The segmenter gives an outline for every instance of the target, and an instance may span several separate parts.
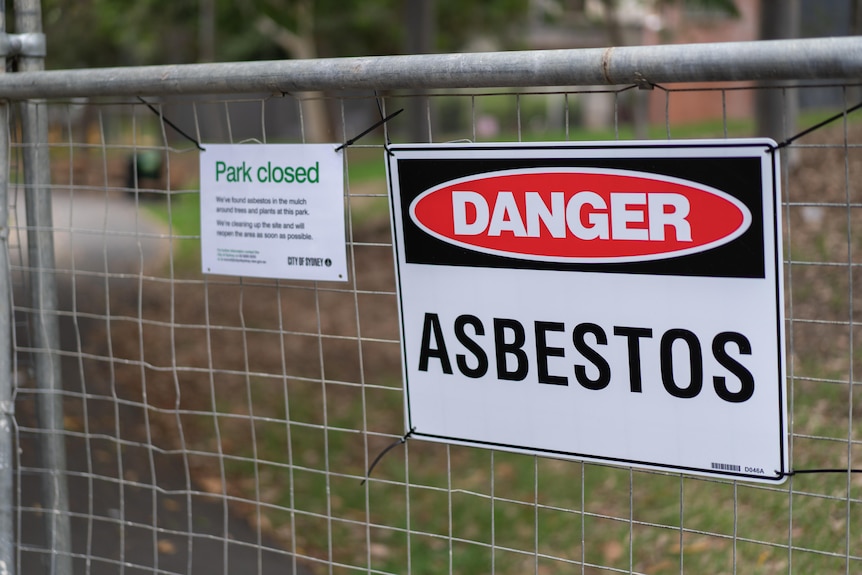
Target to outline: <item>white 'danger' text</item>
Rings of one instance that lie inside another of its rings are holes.
[[[602,196],[592,191],[585,190],[573,194],[566,203],[564,191],[549,192],[550,205],[546,203],[539,192],[525,192],[524,197],[525,209],[522,213],[511,191],[499,191],[491,206],[483,195],[472,191],[451,191],[454,235],[478,235],[499,236],[504,232],[509,232],[516,237],[540,237],[543,225],[552,238],[565,238],[567,229],[579,240],[608,240],[665,241],[668,228],[672,229],[677,242],[692,242],[691,226],[687,218],[690,211],[690,202],[684,195],[675,193],[611,192],[609,205]]]
[[[582,388],[599,392],[618,380],[603,352],[610,346],[624,346],[628,361],[628,386],[631,393],[643,393],[645,383],[659,378],[668,395],[682,399],[696,398],[703,390],[705,377],[704,364],[704,346],[708,347],[721,372],[712,374],[712,387],[719,398],[730,403],[742,403],[751,398],[755,390],[755,377],[738,356],[752,356],[752,345],[747,337],[735,331],[725,331],[703,339],[688,329],[672,328],[659,335],[648,327],[616,326],[606,329],[597,324],[586,322],[567,327],[563,322],[535,321],[531,327],[511,318],[494,318],[485,322],[475,315],[465,314],[457,316],[449,329],[444,329],[438,314],[425,312],[418,361],[418,371],[454,375],[453,364],[463,376],[474,379],[489,377],[502,381],[523,381],[534,371],[536,383],[569,386],[571,375]],[[659,354],[659,374],[644,376],[642,353],[647,348]],[[574,350],[582,362],[572,362],[568,375],[560,371],[552,373],[550,358],[564,358]],[[679,381],[681,373],[688,373],[687,381]],[[527,355],[530,348],[535,350],[535,357]],[[677,362],[686,362],[681,370]],[[449,350],[457,348],[454,357]]]

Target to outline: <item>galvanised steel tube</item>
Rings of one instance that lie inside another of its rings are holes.
[[[661,84],[694,81],[725,81],[826,79],[845,80],[862,78],[862,37],[844,37],[746,42],[606,48],[599,49],[531,51],[372,57],[113,68],[16,73],[0,77],[0,98],[14,100],[33,98],[191,94],[270,93],[351,89],[411,89],[618,85],[645,83]]]
[[[0,573],[14,574],[16,570],[15,557],[14,492],[13,457],[14,438],[13,413],[13,380],[12,343],[12,278],[9,259],[9,201],[8,192],[9,142],[8,105],[0,103]],[[5,31],[5,6],[0,5],[0,32]],[[5,71],[0,70],[0,76]]]
[[[41,392],[37,397],[37,412],[41,429],[40,450],[45,473],[42,478],[42,495],[51,575],[72,575],[71,540],[63,412],[62,379],[54,243],[48,136],[47,110],[43,103],[31,100],[21,103],[25,196],[32,306],[35,310],[30,317],[36,386]],[[42,34],[40,0],[14,0],[16,31],[27,34]],[[36,74],[44,68],[44,55],[32,56],[24,54],[19,59],[19,70]]]

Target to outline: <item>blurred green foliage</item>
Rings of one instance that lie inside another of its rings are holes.
[[[312,40],[315,54],[321,57],[376,55],[403,53],[405,42],[406,3],[402,0],[134,0],[43,0],[44,29],[49,41],[48,68],[63,68],[188,63],[204,60],[202,32],[208,30],[205,6],[212,6],[213,61],[265,60],[292,57],[272,36],[260,32],[260,21],[265,18],[277,25],[281,33]],[[516,48],[529,6],[528,0],[496,0],[492,2],[475,3],[458,0],[434,0],[438,23],[436,49],[443,51],[457,50],[474,35],[490,34],[505,48]]]
[[[415,3],[404,0],[133,0],[43,0],[43,22],[48,41],[48,68],[67,68],[189,63],[201,61],[238,61],[309,57],[337,57],[398,54],[404,52],[408,35],[406,10]],[[480,2],[466,2],[462,0],[430,0],[436,21],[427,23],[435,39],[432,51],[455,52],[486,39],[496,49],[522,49],[528,28],[535,23],[567,25],[567,16],[585,11],[582,3],[563,0],[492,0]],[[735,0],[641,0],[658,6],[681,3],[738,16]],[[606,23],[615,21],[614,13],[622,7],[620,0],[601,0],[609,16]],[[309,49],[300,55],[286,47],[301,42]]]

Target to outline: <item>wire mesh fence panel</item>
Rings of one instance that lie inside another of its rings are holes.
[[[287,143],[307,141],[310,122],[323,122],[329,141],[345,142],[396,110],[419,108],[432,142],[603,141],[622,139],[717,138],[759,135],[751,116],[758,88],[739,84],[694,86],[494,90],[335,94],[304,100],[291,95],[43,102],[38,110],[49,118],[51,179],[59,304],[65,441],[73,565],[80,573],[809,573],[858,572],[862,566],[862,479],[848,471],[862,455],[856,428],[860,350],[860,277],[862,124],[851,111],[858,87],[813,85],[776,89],[787,103],[794,98],[818,103],[787,117],[788,137],[835,115],[835,120],[786,145],[782,169],[791,461],[793,470],[844,469],[844,473],[799,473],[775,486],[602,465],[401,438],[405,432],[398,308],[385,164],[386,142],[411,142],[409,126],[396,117],[344,149],[348,282],[312,282],[201,274],[199,149],[215,143]],[[40,458],[37,398],[27,320],[40,304],[29,295],[20,139],[13,129],[10,186],[15,371],[17,570],[41,573],[52,559],[44,525],[53,515],[42,503],[39,482],[53,467]],[[366,479],[372,461],[394,444]]]

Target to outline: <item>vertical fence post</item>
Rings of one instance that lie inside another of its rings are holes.
[[[43,434],[40,445],[43,464],[48,472],[43,478],[42,491],[50,556],[51,574],[56,575],[72,575],[68,489],[65,476],[66,458],[63,430],[63,408],[59,329],[53,231],[47,115],[43,102],[32,100],[21,104],[24,175],[32,306],[34,310],[31,316],[32,345],[35,350],[34,365],[37,386],[41,392],[37,395],[39,424]],[[16,32],[20,34],[42,34],[40,0],[14,0]],[[18,69],[23,72],[44,70],[44,55],[21,55]]]
[[[8,175],[9,157],[8,106],[4,103],[0,103],[0,573],[11,574],[15,572],[14,549],[14,528],[13,517],[14,497],[12,460],[13,462],[13,388],[11,286],[11,273],[9,263],[9,220]],[[6,27],[5,3],[0,6],[0,34],[5,33]],[[4,73],[5,65],[0,70],[0,74]]]
[[[798,92],[790,88],[784,90],[774,89],[763,89],[756,93],[756,108],[758,136],[770,137],[780,142],[794,134],[798,111]],[[799,38],[800,0],[763,0],[760,9],[760,35],[763,40]],[[782,156],[789,157],[792,150],[788,149]]]

